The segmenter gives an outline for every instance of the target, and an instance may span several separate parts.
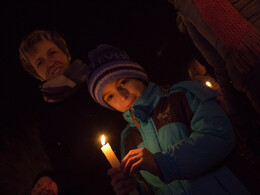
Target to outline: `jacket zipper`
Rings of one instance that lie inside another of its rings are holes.
[[[134,111],[133,108],[130,108],[130,114],[133,122],[138,129],[140,126],[140,124],[137,120],[134,115]]]

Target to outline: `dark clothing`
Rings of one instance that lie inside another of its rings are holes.
[[[44,103],[40,118],[40,124],[44,146],[48,154],[53,165],[53,168],[58,186],[58,193],[62,195],[67,194],[75,195],[82,194],[114,194],[110,183],[110,179],[107,175],[107,170],[111,167],[101,151],[100,134],[104,132],[104,131],[109,132],[111,138],[116,138],[120,134],[116,131],[123,128],[124,124],[123,119],[121,123],[116,116],[117,112],[112,113],[108,110],[100,106],[93,101],[88,92],[86,85],[83,83],[81,87],[69,98],[57,103]],[[115,149],[119,147],[119,143],[117,143],[113,140],[110,140],[113,148]],[[101,183],[103,187],[99,187]],[[116,122],[114,118],[117,118]]]
[[[236,135],[236,147],[234,156],[229,159],[234,163],[229,163],[235,174],[239,176],[253,193],[259,193],[260,175],[259,169],[260,165],[260,154],[259,150],[260,142],[260,91],[259,87],[260,77],[259,78],[260,70],[259,62],[260,30],[260,1],[254,0],[205,1],[195,0],[168,0],[171,1],[182,17],[183,22],[187,32],[202,55],[213,68],[223,93],[226,102],[225,109],[233,123]],[[219,6],[222,2],[226,6]],[[237,166],[232,166],[235,162]],[[224,17],[229,15],[232,17]]]

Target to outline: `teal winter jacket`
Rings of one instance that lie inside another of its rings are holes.
[[[168,94],[163,94],[158,86],[150,82],[140,98],[134,104],[130,109],[123,114],[125,120],[130,123],[123,131],[121,135],[121,154],[122,158],[132,149],[140,148],[144,147],[154,154],[155,159],[163,174],[162,178],[153,175],[146,171],[141,171],[138,180],[142,194],[157,194],[166,195],[170,194],[179,195],[189,194],[194,195],[222,195],[229,194],[236,195],[249,193],[228,168],[220,165],[234,147],[235,139],[231,122],[214,98],[219,95],[216,91],[212,90],[201,82],[187,81],[183,81],[171,87]],[[134,125],[135,118],[141,126],[138,128]]]

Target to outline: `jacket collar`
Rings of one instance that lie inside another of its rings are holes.
[[[123,116],[126,121],[130,123],[131,127],[133,124],[133,122],[131,117],[130,110],[132,108],[134,112],[134,117],[144,122],[149,118],[151,112],[153,111],[163,94],[159,87],[155,84],[151,82],[149,82],[147,87],[144,91],[142,95],[136,101],[131,108],[124,113]]]

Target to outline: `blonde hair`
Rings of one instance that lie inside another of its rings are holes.
[[[44,40],[48,40],[54,43],[60,49],[61,49],[64,54],[68,57],[69,61],[71,60],[71,57],[66,43],[62,36],[61,36],[57,33],[53,31],[43,30],[35,30],[28,35],[21,41],[19,49],[19,54],[20,60],[24,69],[31,75],[37,79],[41,81],[41,77],[39,76],[30,62],[28,58],[28,56],[31,52],[35,51],[35,45],[41,41]]]

